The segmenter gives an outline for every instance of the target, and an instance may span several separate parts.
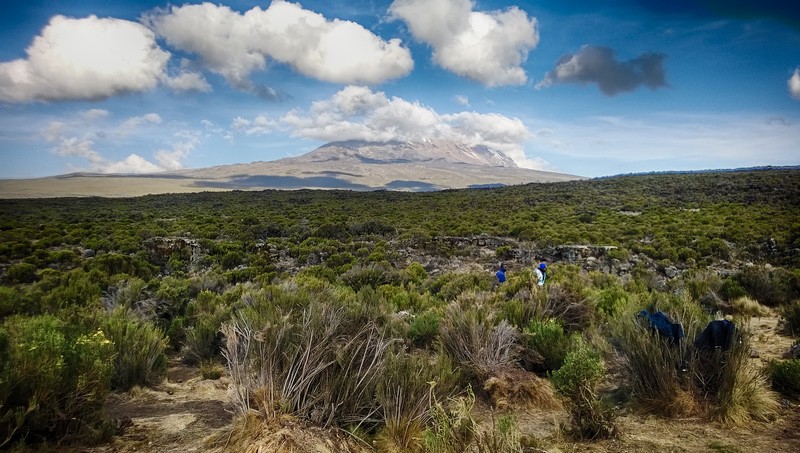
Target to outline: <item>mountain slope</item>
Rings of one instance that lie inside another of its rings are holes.
[[[379,143],[358,141],[332,142],[301,156],[266,162],[256,162],[142,175],[104,175],[81,173],[29,180],[0,180],[0,198],[29,198],[63,196],[135,196],[160,193],[178,193],[227,190],[292,189],[326,189],[428,191],[455,188],[471,188],[584,179],[579,176],[521,168],[504,153],[484,146],[472,146],[441,140],[426,140],[422,142],[393,142]]]

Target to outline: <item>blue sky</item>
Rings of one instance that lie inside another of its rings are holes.
[[[0,22],[0,178],[29,178],[83,171],[137,173],[263,161],[301,155],[331,140],[414,140],[444,138],[485,145],[507,152],[520,166],[593,177],[623,173],[800,164],[800,10],[786,1],[705,0],[511,1],[436,0],[168,3],[160,1],[30,1],[8,4]]]

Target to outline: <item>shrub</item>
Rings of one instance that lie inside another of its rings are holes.
[[[465,291],[479,291],[477,290],[487,291],[491,288],[494,277],[487,273],[479,273],[469,272],[467,273],[448,273],[441,276],[433,283],[431,290],[432,293],[437,295],[445,301],[451,301]]]
[[[781,310],[781,314],[784,319],[784,328],[792,335],[796,336],[800,335],[800,300],[796,300],[783,306]]]
[[[524,337],[527,341],[527,346],[532,352],[535,358],[533,364],[535,370],[541,372],[554,371],[561,367],[568,352],[570,347],[570,339],[565,335],[564,330],[559,322],[552,319],[546,320],[534,320],[524,329],[523,333]]]
[[[685,287],[689,292],[693,299],[699,300],[710,293],[717,293],[720,289],[723,283],[719,276],[714,271],[708,270],[693,270],[684,273],[683,280]]]
[[[552,284],[546,287],[546,299],[543,300],[541,296],[533,298],[535,318],[542,319],[557,319],[567,331],[571,332],[585,329],[591,325],[593,314],[593,310],[587,299],[574,290],[568,289],[558,284]]]
[[[11,314],[24,312],[26,307],[22,306],[18,292],[14,289],[9,287],[0,286],[0,318],[7,316]]]
[[[726,301],[730,301],[738,298],[747,296],[747,292],[736,279],[731,277],[726,277],[723,281],[719,289],[719,296]]]
[[[102,332],[73,333],[74,329],[52,316],[46,315],[28,318],[16,317],[8,318],[0,329],[0,448],[17,438],[36,437],[47,439],[59,439],[72,435],[87,435],[94,438],[103,431],[97,431],[103,420],[101,408],[108,390],[112,371],[113,348]]]
[[[799,297],[800,285],[798,282],[798,277],[785,269],[781,268],[772,268],[764,266],[748,266],[736,275],[736,279],[752,298],[768,306],[777,306]]]
[[[596,308],[601,312],[610,317],[614,317],[628,301],[628,294],[623,288],[616,286],[612,286],[607,288],[600,290],[597,301]]]
[[[512,325],[520,329],[522,329],[530,323],[534,315],[533,310],[533,305],[527,301],[518,298],[514,298],[503,303],[501,310],[501,316]]]
[[[407,283],[412,283],[416,285],[422,285],[428,277],[428,273],[424,266],[418,262],[412,262],[407,266],[403,272],[403,280]]]
[[[205,379],[217,380],[217,379],[221,378],[224,372],[224,368],[218,363],[214,361],[208,360],[200,363],[200,370],[202,378]]]
[[[602,361],[599,356],[582,341],[578,341],[574,350],[567,354],[563,366],[552,374],[552,380],[557,391],[566,398],[571,419],[571,433],[579,438],[590,439],[609,437],[616,435],[615,415],[613,407],[598,398],[596,388],[606,372]]]
[[[27,263],[19,263],[10,266],[7,270],[6,273],[7,278],[13,283],[33,283],[36,279],[37,269],[35,265]]]
[[[165,351],[167,344],[167,339],[162,331],[149,322],[141,319],[127,309],[119,308],[110,313],[103,322],[102,328],[106,336],[113,342],[116,353],[114,361],[114,374],[112,380],[113,387],[122,390],[127,390],[136,385],[153,385],[159,383],[165,374],[167,361]]]
[[[395,284],[399,283],[399,277],[389,264],[385,263],[371,263],[364,265],[356,265],[344,273],[339,277],[343,282],[352,288],[357,291],[364,287],[369,286],[374,288],[386,284]]]
[[[771,361],[768,367],[768,373],[770,377],[771,384],[773,389],[788,397],[796,398],[800,397],[800,359],[791,359],[784,361]]]
[[[516,425],[516,421],[513,415],[502,415],[496,418],[492,413],[491,422],[491,429],[478,432],[475,437],[475,446],[478,453],[521,453],[527,450],[523,444],[523,439],[519,430]]]
[[[441,318],[441,314],[436,309],[430,309],[416,316],[411,322],[408,334],[409,339],[418,347],[425,347],[431,345],[438,336],[440,330]]]

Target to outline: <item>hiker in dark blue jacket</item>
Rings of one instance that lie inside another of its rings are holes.
[[[500,284],[504,283],[506,280],[506,271],[505,267],[503,263],[500,263],[499,269],[496,273],[497,283]]]

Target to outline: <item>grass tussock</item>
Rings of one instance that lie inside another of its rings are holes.
[[[488,394],[493,407],[502,411],[524,408],[561,409],[561,404],[548,380],[539,377],[532,373],[516,368],[505,368],[497,371],[485,381],[483,388]]]
[[[301,313],[281,310],[275,306],[257,307],[237,313],[231,322],[222,327],[227,342],[224,353],[231,379],[235,406],[240,414],[256,411],[266,418],[276,418],[280,415],[289,414],[325,427],[376,423],[378,408],[374,397],[377,384],[383,372],[384,356],[391,341],[385,338],[374,324],[355,326],[347,322],[340,309],[312,301]]]
[[[516,363],[519,354],[518,333],[507,321],[503,320],[496,325],[492,325],[490,318],[481,315],[473,309],[464,310],[452,303],[448,308],[441,326],[440,341],[444,350],[452,360],[466,370],[469,376],[475,378],[479,383],[484,381],[497,369],[512,367]]]
[[[374,451],[342,430],[334,429],[327,429],[311,425],[290,416],[284,416],[266,421],[259,417],[251,414],[239,418],[229,433],[214,436],[207,442],[206,446],[209,450],[219,453],[234,451],[245,453],[292,453],[317,451],[321,452],[362,453]]]
[[[757,301],[749,297],[745,296],[734,299],[730,302],[731,308],[734,315],[756,317],[762,317],[769,316],[770,312],[769,308],[762,305]]]

